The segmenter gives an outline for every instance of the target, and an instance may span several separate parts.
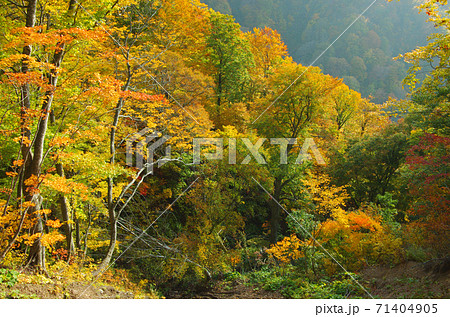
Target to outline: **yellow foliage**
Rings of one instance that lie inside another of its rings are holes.
[[[338,187],[330,184],[330,178],[328,175],[319,173],[311,173],[309,177],[303,181],[316,207],[315,212],[322,215],[331,216],[336,219],[340,219],[340,221],[345,221],[345,217],[341,217],[345,212],[343,208],[345,206],[345,202],[349,197],[346,191],[346,187],[344,186]]]
[[[99,229],[95,228],[93,228],[93,229],[90,234],[91,234],[91,238],[87,240],[88,248],[88,249],[92,250],[96,250],[100,248],[105,247],[109,245],[109,241],[106,230]]]
[[[59,220],[59,219],[55,220],[47,220],[46,223],[47,226],[53,228],[58,228],[62,226],[62,225]]]
[[[263,29],[254,28],[252,33],[250,32],[245,34],[249,41],[251,45],[251,50],[254,56],[256,65],[258,69],[262,70],[264,77],[268,76],[269,72],[273,66],[277,63],[279,63],[281,59],[288,55],[287,46],[283,42],[279,33],[275,30],[270,29],[267,26]]]
[[[319,243],[339,254],[342,262],[344,262],[347,268],[351,270],[359,269],[366,264],[372,262],[390,264],[399,262],[401,260],[402,248],[402,243],[401,239],[396,237],[386,228],[381,225],[381,217],[370,215],[371,210],[360,210],[353,212],[347,212],[340,214],[339,219],[329,219],[320,225],[315,234]],[[333,263],[329,263],[326,270],[332,270]]]
[[[35,212],[35,213],[39,215],[49,215],[52,211],[49,209],[41,209]]]
[[[84,261],[90,263],[89,265],[81,265],[77,262],[67,263],[67,261],[57,261],[53,263],[48,265],[48,273],[52,276],[56,276],[61,279],[68,283],[77,282],[88,281],[92,281],[92,274],[95,270],[95,265],[91,264],[89,257]]]
[[[43,246],[50,248],[52,248],[52,246],[58,242],[64,241],[65,239],[64,235],[61,234],[55,231],[54,231],[47,234],[43,234],[41,238],[41,242]]]
[[[238,264],[242,262],[241,256],[238,254],[234,254],[236,255],[231,255],[230,258],[230,262],[232,266],[236,266]]]
[[[7,207],[6,214],[0,213],[0,250],[3,250],[8,244],[10,240],[15,234],[19,227],[20,222],[21,218],[21,214],[27,207],[22,207],[21,211],[11,206]],[[22,226],[22,232],[26,232],[28,230],[32,228],[35,222],[31,216],[32,215],[27,215],[24,220]],[[18,242],[24,237],[28,237],[28,235],[23,236],[19,235],[17,240]],[[3,210],[5,202],[0,201],[0,206]]]
[[[18,242],[22,242],[26,245],[28,246],[32,246],[35,241],[41,237],[41,235],[42,234],[38,233],[31,235],[27,233],[23,235],[17,239]]]
[[[47,277],[41,274],[32,275],[24,274],[19,274],[18,278],[18,282],[22,284],[37,284],[41,285],[46,284],[53,284],[53,281]]]
[[[267,253],[271,255],[284,264],[290,263],[292,261],[304,256],[304,254],[301,250],[301,246],[305,244],[294,234],[290,236],[285,238],[281,241],[271,247],[270,249],[266,250],[266,254]]]
[[[80,199],[84,201],[88,200],[89,196],[89,190],[87,186],[83,184],[74,181],[58,175],[48,175],[43,181],[43,189],[46,189],[68,195],[69,194],[76,194]]]

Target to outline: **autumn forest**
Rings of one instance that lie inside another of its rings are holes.
[[[447,0],[381,1],[368,18],[353,5],[360,1],[346,0],[351,15],[340,20],[341,11],[322,1],[268,1],[130,0],[0,0],[0,298],[343,298],[448,298],[450,262],[450,12]],[[335,21],[323,17],[335,11]]]

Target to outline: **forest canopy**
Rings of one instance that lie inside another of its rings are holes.
[[[122,0],[0,1],[0,272],[0,298],[22,298],[31,295],[18,293],[21,284],[55,287],[48,292],[59,298],[83,298],[88,290],[108,283],[122,290],[132,290],[133,298],[194,297],[219,288],[223,297],[227,288],[248,288],[253,296],[300,298],[446,297],[446,284],[434,286],[417,277],[388,294],[368,274],[367,268],[407,267],[412,262],[436,274],[446,274],[449,266],[449,193],[450,15],[447,0],[426,0],[414,8],[410,1],[379,3],[346,33],[317,65],[307,66],[362,10],[351,0],[344,11],[340,2],[308,1],[251,1],[262,5],[253,11],[249,1],[207,1],[216,11],[197,0]],[[64,291],[81,284],[82,290]]]
[[[314,65],[320,67],[325,73],[342,78],[346,84],[366,97],[372,96],[375,103],[382,103],[391,98],[405,98],[407,92],[402,89],[402,81],[406,74],[408,67],[406,63],[392,60],[396,55],[412,50],[417,46],[425,44],[427,36],[434,32],[432,25],[426,23],[426,17],[418,14],[414,0],[406,0],[388,3],[380,0],[372,5],[372,1],[361,1],[349,0],[339,1],[317,0],[260,0],[256,1],[244,0],[205,0],[204,3],[224,14],[233,15],[244,31],[250,31],[255,27],[260,28],[269,27],[277,30],[289,49],[290,55],[295,61],[309,66],[338,36],[342,35]],[[370,5],[369,9],[346,31],[347,27]]]

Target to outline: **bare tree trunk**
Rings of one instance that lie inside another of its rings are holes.
[[[70,209],[66,198],[62,193],[59,200],[61,210],[62,218],[64,225],[64,229],[66,237],[66,246],[68,253],[69,259],[74,253],[74,245],[73,236],[72,232],[73,232],[71,221],[70,213]],[[56,163],[56,170],[59,176],[64,177],[64,171],[63,167],[61,163]]]
[[[105,270],[111,261],[113,256],[117,240],[117,227],[118,215],[116,215],[115,206],[113,196],[114,181],[112,177],[109,177],[107,181],[108,185],[108,191],[107,198],[109,221],[109,229],[110,241],[109,245],[108,250],[105,256],[94,275],[99,274]],[[110,136],[110,152],[111,156],[110,163],[114,163],[116,150],[115,147],[115,141],[116,131],[124,102],[123,98],[120,98],[117,105]],[[124,91],[127,90],[131,80],[131,74],[129,71],[127,82],[123,88]]]
[[[30,208],[30,213],[34,213],[40,206],[40,198],[35,196],[28,190],[24,190],[24,182],[33,175],[33,162],[34,158],[29,143],[31,140],[31,132],[27,124],[28,118],[27,112],[31,108],[30,97],[30,85],[26,83],[21,87],[20,108],[21,118],[20,122],[22,138],[21,152],[24,162],[24,167],[19,178],[19,182],[17,191],[18,197],[22,197],[25,193],[25,202],[34,202],[35,206]],[[29,0],[27,6],[25,27],[34,27],[36,22],[37,0]],[[31,249],[34,256],[29,258],[29,262],[37,263],[40,267],[43,263],[42,254],[40,246],[35,243]],[[23,48],[22,54],[26,56],[22,61],[22,65],[21,69],[22,73],[27,73],[29,70],[29,61],[27,57],[31,57],[31,45],[28,45]],[[39,216],[37,216],[35,226],[32,232],[42,232],[42,222]],[[24,210],[23,216],[26,215]]]
[[[33,158],[30,165],[25,168],[24,177],[24,181],[33,176],[39,177],[41,171],[41,167],[43,162],[44,148],[44,144],[48,126],[48,122],[54,96],[54,92],[57,85],[58,77],[58,68],[60,67],[64,54],[65,44],[59,44],[53,59],[53,64],[56,68],[48,74],[49,83],[54,89],[46,92],[41,110],[43,115],[39,122],[33,147]],[[45,262],[44,249],[39,238],[36,240],[30,250],[28,261],[30,265],[44,269]],[[31,234],[43,234],[43,226],[41,217],[37,212],[41,207],[36,205],[30,209],[35,217],[36,223],[32,230]],[[31,201],[37,194],[31,193],[30,188],[26,188],[26,201]]]
[[[117,241],[117,218],[114,206],[112,194],[113,186],[113,179],[108,177],[108,203],[109,225],[109,230],[110,240],[108,250],[105,256],[94,275],[100,274],[102,272],[107,268],[112,259]]]
[[[36,133],[34,137],[34,143],[31,143],[31,132],[28,121],[28,112],[31,107],[30,95],[30,83],[25,83],[20,88],[20,125],[22,140],[20,150],[24,163],[18,175],[17,194],[18,198],[24,198],[24,202],[30,202],[34,204],[23,211],[17,231],[5,250],[0,256],[0,262],[12,247],[16,239],[22,228],[23,223],[28,213],[35,217],[36,222],[30,233],[43,235],[43,222],[41,216],[36,212],[41,209],[42,197],[34,192],[32,186],[25,185],[25,181],[35,176],[37,180],[41,172],[44,152],[44,143],[46,136],[49,118],[51,111],[54,94],[58,79],[58,68],[60,67],[64,54],[65,45],[60,42],[54,54],[53,61],[54,69],[47,74],[48,82],[54,88],[46,92],[41,109],[43,116],[39,121]],[[45,267],[45,251],[38,238],[31,248],[28,259],[28,263],[41,268]],[[28,0],[26,7],[25,27],[30,28],[36,26],[37,0]],[[22,60],[21,73],[29,73],[29,58],[31,55],[32,49],[31,45],[26,45],[21,52],[25,56]],[[76,0],[70,0],[69,4],[68,13],[72,15],[76,4]]]
[[[88,203],[88,225],[84,236],[83,245],[83,262],[87,254],[87,250],[88,246],[87,247],[87,242],[92,221],[91,207]],[[81,247],[80,248],[81,250]]]
[[[116,214],[115,205],[113,197],[114,181],[112,177],[108,177],[107,182],[108,186],[107,201],[109,220],[109,229],[110,241],[107,253],[94,274],[95,275],[101,274],[108,266],[112,259],[117,241],[117,222],[120,215]],[[116,150],[115,146],[116,138],[116,133],[119,122],[119,119],[125,102],[123,98],[120,98],[117,103],[110,133],[110,163],[114,165]],[[131,65],[127,61],[126,68],[126,81],[124,85],[121,89],[124,91],[128,90],[132,77]],[[129,60],[129,50],[126,54],[127,60]]]
[[[35,241],[31,247],[27,262],[30,265],[39,269],[45,270],[45,249],[42,244],[39,236]],[[35,218],[36,222],[30,234],[40,234],[40,236],[43,234],[43,224],[41,215],[37,214],[36,211],[40,210],[41,207],[42,197],[38,194],[34,200],[35,205],[31,209]]]
[[[80,226],[80,222],[78,218],[77,218],[75,213],[74,212],[73,216],[75,223],[75,245],[77,250],[80,250],[81,248],[81,241]]]
[[[20,89],[21,94],[20,99],[20,116],[21,114],[20,124],[22,140],[21,151],[22,157],[24,161],[24,168],[20,171],[22,171],[19,176],[18,188],[17,189],[18,197],[22,197],[23,193],[23,189],[24,173],[26,169],[31,164],[32,156],[30,145],[27,141],[31,141],[31,132],[27,123],[27,113],[31,106],[30,99],[30,85],[26,82]],[[37,0],[30,0],[28,3],[26,15],[26,20],[25,27],[34,27],[36,22]],[[22,61],[21,72],[26,74],[29,70],[29,62],[27,58],[31,56],[32,46],[28,45],[23,48],[22,54],[26,56]]]

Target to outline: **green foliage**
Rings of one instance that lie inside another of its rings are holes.
[[[397,230],[400,229],[400,225],[401,224],[396,221],[396,216],[398,215],[398,211],[396,207],[396,206],[398,202],[397,200],[393,199],[393,194],[391,193],[387,193],[384,195],[377,195],[377,199],[379,204],[381,208],[380,212],[381,212],[382,219],[384,223],[385,224],[393,230]]]
[[[9,287],[11,287],[15,285],[18,281],[19,272],[18,272],[14,270],[4,269],[0,269],[0,283]]]
[[[315,220],[314,215],[301,210],[294,210],[290,212],[290,217],[287,218],[287,223],[291,231],[295,233],[303,240],[307,240],[311,237],[308,233],[313,233],[319,224],[319,221]]]
[[[224,280],[227,281],[231,281],[243,279],[243,275],[236,271],[229,271],[231,272],[226,272],[223,277]]]
[[[273,268],[266,266],[257,271],[252,272],[247,275],[250,283],[261,285],[264,289],[272,291],[278,291],[284,295],[288,295],[292,289],[298,288],[299,279],[293,279],[292,273],[290,273],[289,268],[285,269]]]
[[[430,31],[425,22],[425,18],[417,13],[412,0],[403,0],[387,4],[382,2],[374,4],[366,13],[363,18],[356,22],[332,47],[317,63],[326,73],[343,78],[352,89],[357,89],[365,97],[373,96],[375,102],[382,103],[390,97],[405,98],[401,83],[407,72],[407,64],[392,60],[396,55],[412,49],[419,43],[424,43]],[[348,0],[332,3],[327,0],[260,0],[254,1],[228,0],[214,1],[204,1],[215,10],[228,14],[232,13],[244,30],[250,30],[256,27],[268,26],[279,31],[288,47],[291,55],[297,62],[308,65],[355,20],[367,5],[358,0]],[[402,34],[401,39],[396,34]]]
[[[377,195],[384,195],[393,189],[393,182],[398,175],[398,169],[404,161],[407,147],[407,139],[408,135],[402,130],[402,126],[396,126],[392,125],[377,133],[358,139],[352,141],[344,153],[335,153],[332,159],[329,169],[338,186],[349,184],[348,191],[352,199],[358,206],[362,203],[367,202],[376,202]]]
[[[248,283],[260,285],[265,289],[271,291],[277,291],[287,298],[306,299],[317,299],[332,298],[336,299],[353,298],[365,298],[366,294],[349,276],[344,274],[336,276],[332,278],[323,278],[319,280],[312,280],[305,276],[300,274],[292,267],[287,267],[283,269],[264,267],[261,270],[247,274],[248,279]],[[359,281],[361,281],[357,274],[352,274],[352,277]]]
[[[406,249],[406,258],[411,261],[424,262],[428,259],[429,255],[428,252],[423,247],[419,246],[412,244],[414,245],[407,246]]]
[[[364,298],[367,296],[364,292],[352,279],[347,277],[340,280],[335,280],[331,281],[327,280],[323,280],[317,283],[309,283],[302,287],[298,289],[292,294],[292,298],[300,298],[323,299],[335,299],[358,298]],[[358,275],[353,274],[354,278]]]
[[[243,273],[258,270],[269,262],[269,259],[267,255],[263,250],[269,245],[267,241],[262,237],[255,238],[247,240],[244,236],[241,240],[242,246],[243,247],[239,249],[241,262],[236,265],[235,269]]]
[[[211,33],[206,40],[205,61],[210,71],[215,83],[215,94],[216,100],[214,108],[210,111],[212,118],[214,118],[217,127],[221,128],[225,122],[221,121],[226,110],[230,107],[230,103],[243,101],[247,87],[250,81],[249,70],[253,64],[253,57],[251,54],[248,41],[244,39],[238,25],[234,22],[233,17],[211,12],[210,22],[211,24]]]

